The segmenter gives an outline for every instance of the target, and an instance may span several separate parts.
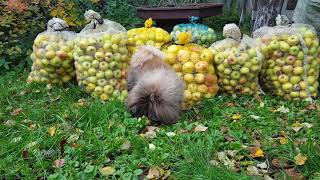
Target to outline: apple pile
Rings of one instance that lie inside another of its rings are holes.
[[[66,83],[72,81],[75,77],[74,60],[72,56],[72,51],[75,44],[71,41],[67,40],[67,36],[74,36],[74,34],[70,32],[45,32],[38,35],[35,40],[33,46],[33,51],[30,57],[33,61],[32,70],[26,82],[34,82],[52,84],[60,84]]]
[[[208,47],[217,40],[217,37],[213,29],[208,27],[208,26],[201,24],[190,23],[188,24],[179,24],[175,26],[174,26],[173,30],[170,34],[175,43],[180,44],[178,41],[178,38],[177,38],[181,32],[187,32],[191,34],[192,36],[191,42],[194,43],[201,45],[205,47]]]
[[[185,86],[186,88],[184,94],[185,99],[183,104],[184,108],[186,108],[195,103],[200,101],[202,97],[208,98],[212,97],[216,95],[219,89],[217,82],[217,77],[215,74],[215,70],[212,64],[213,58],[213,53],[209,50],[199,45],[195,44],[188,44],[183,46],[179,45],[173,45],[169,46],[162,50],[166,56],[165,62],[172,66],[172,67],[185,82]]]
[[[319,71],[319,67],[320,59],[318,55],[319,43],[316,32],[307,26],[293,26],[285,29],[282,29],[273,35],[267,34],[259,39],[265,44],[261,48],[261,49],[267,59],[262,68],[261,79],[266,88],[276,95],[283,97],[288,100],[298,100],[310,97],[316,97],[318,94],[319,81],[318,83]]]
[[[228,38],[213,44],[209,49],[215,54],[214,61],[215,67],[219,78],[218,82],[219,86],[223,92],[230,94],[234,94],[251,95],[262,92],[258,83],[258,78],[262,63],[263,57],[261,53],[257,49],[251,45],[244,42],[239,42]],[[247,39],[248,43],[254,39]]]
[[[106,101],[112,98],[119,98],[122,100],[127,96],[126,85],[126,79],[127,69],[130,57],[129,51],[126,46],[127,44],[127,35],[125,31],[124,33],[110,34],[100,34],[97,36],[90,35],[80,36],[75,42],[75,49],[73,55],[75,61],[76,73],[79,86],[83,87],[87,93],[90,93],[94,97],[99,97],[102,101]]]
[[[160,49],[163,45],[171,41],[171,39],[170,34],[166,31],[160,28],[152,27],[152,20],[151,18],[145,21],[145,27],[137,28],[132,29],[128,31],[128,48],[131,54],[132,54],[136,51],[138,46],[145,45],[150,45],[156,47]]]

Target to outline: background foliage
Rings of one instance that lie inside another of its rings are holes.
[[[9,68],[16,67],[20,68],[25,67],[30,67],[31,63],[29,56],[31,52],[33,41],[37,34],[46,30],[46,22],[53,17],[58,17],[64,19],[70,26],[71,30],[78,32],[83,28],[86,23],[83,16],[84,12],[89,9],[92,9],[102,14],[103,17],[120,23],[128,29],[139,26],[142,26],[143,21],[136,16],[136,7],[146,4],[152,6],[157,5],[158,1],[152,0],[0,0],[0,73],[6,72]],[[224,24],[230,22],[237,22],[239,18],[239,14],[235,7],[234,10],[226,13],[224,16],[210,18],[205,21],[205,23],[219,31],[220,31]]]

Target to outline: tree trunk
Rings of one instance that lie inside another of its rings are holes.
[[[253,31],[261,27],[266,26],[274,26],[275,24],[275,20],[278,14],[281,14],[281,11],[284,0],[256,0],[256,15],[254,19],[253,30]]]

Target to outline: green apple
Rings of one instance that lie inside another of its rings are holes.
[[[121,77],[121,70],[116,70],[112,73],[115,74],[113,76],[118,79],[122,78]]]
[[[111,85],[105,85],[103,88],[104,93],[108,94],[112,94],[112,93],[114,89],[115,88]]]
[[[290,82],[293,84],[297,84],[301,81],[301,77],[299,76],[291,76],[290,78]]]
[[[106,41],[103,46],[103,49],[106,51],[110,51],[112,47],[112,43],[110,41]]]
[[[297,55],[297,59],[299,60],[303,60],[304,58],[304,52],[303,51],[299,51]]]
[[[226,68],[224,71],[225,76],[226,75],[230,75],[232,72],[233,71],[229,68]]]
[[[85,70],[87,70],[91,67],[91,63],[87,62],[83,62],[82,64],[82,68]]]
[[[298,46],[293,46],[291,48],[290,46],[289,54],[291,55],[295,55],[293,56],[299,55],[297,54],[301,51],[300,50]]]
[[[97,60],[93,60],[91,64],[92,67],[94,68],[98,68],[99,66],[99,61]]]
[[[234,79],[239,79],[241,75],[240,72],[236,71],[234,71],[231,73],[231,77]]]
[[[312,76],[308,76],[307,79],[308,84],[310,85],[315,83],[316,82],[316,78]]]
[[[56,55],[55,51],[48,51],[45,53],[45,57],[48,59],[53,59]]]
[[[234,87],[238,85],[238,81],[233,79],[232,78],[229,82],[230,85]]]
[[[260,66],[258,65],[254,65],[250,68],[252,72],[259,72],[260,68]]]
[[[113,58],[113,54],[109,52],[105,53],[105,61],[108,61],[112,59]]]
[[[53,57],[55,58],[51,59],[50,64],[55,67],[57,67],[61,65],[62,61],[59,57]]]
[[[96,48],[93,46],[89,46],[89,48],[88,46],[86,50],[87,52],[87,53],[91,54],[95,54],[96,52]]]
[[[91,76],[95,76],[97,72],[98,71],[94,68],[89,68],[88,70],[88,74]]]
[[[110,85],[112,85],[114,88],[117,84],[117,80],[114,78],[113,78],[108,81]]]
[[[260,61],[261,62],[258,57],[254,57],[251,59],[251,63],[254,65],[259,65]]]
[[[97,82],[97,78],[95,76],[92,76],[88,77],[88,82],[94,84],[98,83]]]
[[[101,79],[97,80],[97,82],[98,86],[103,87],[107,84],[107,83],[106,79]]]
[[[110,65],[106,62],[100,62],[99,65],[99,69],[103,71],[107,70],[109,66]]]
[[[225,58],[224,57],[223,53],[218,53],[214,58],[215,63],[218,64],[222,64]]]
[[[284,65],[282,68],[282,72],[287,73],[285,74],[290,74],[293,70],[293,66],[291,65]]]
[[[288,43],[284,41],[281,41],[279,42],[280,46],[280,50],[284,52],[289,52],[289,48],[291,51],[291,49]]]
[[[282,84],[286,83],[290,80],[289,79],[288,75],[282,74],[278,76],[278,81]]]
[[[299,75],[303,74],[304,70],[303,67],[299,66],[295,67],[294,66],[293,73],[293,74],[298,75]]]
[[[272,40],[270,43],[270,47],[274,50],[278,50],[280,47],[280,45],[278,41],[276,40]]]
[[[290,94],[291,97],[294,98],[298,98],[300,95],[300,93],[296,91],[291,91]]]
[[[252,48],[247,51],[247,52],[250,58],[258,57],[257,56],[257,50],[253,48]]]
[[[107,70],[106,69],[105,74],[106,79],[111,79],[113,76],[114,75],[112,70]]]
[[[116,44],[112,44],[112,46],[111,47],[113,52],[118,52],[119,50],[119,46]]]
[[[277,58],[275,61],[275,62],[277,66],[281,66],[285,65],[286,62],[284,62],[286,61],[280,58]]]
[[[121,54],[119,53],[115,53],[113,56],[114,61],[120,62],[121,60]]]
[[[109,68],[112,70],[120,69],[118,68],[120,67],[118,62],[112,61],[111,63],[110,61]]]
[[[250,70],[250,69],[246,67],[242,67],[240,70],[240,73],[243,74],[248,74]]]
[[[295,56],[291,56],[291,55],[286,58],[286,63],[292,65],[295,63],[296,59],[296,57]]]
[[[227,60],[227,62],[229,65],[233,65],[237,63],[237,60],[235,56],[229,56]]]
[[[102,71],[98,71],[97,73],[96,71],[96,77],[99,79],[103,79],[105,75],[106,74]]]
[[[299,39],[298,36],[294,35],[292,35],[288,37],[287,41],[290,46],[294,46],[298,44],[299,43]]]
[[[95,54],[95,58],[100,61],[104,59],[105,58],[105,54],[102,52],[96,52]]]
[[[288,83],[284,83],[282,86],[282,88],[283,90],[288,92],[292,90],[293,86],[291,83],[287,82]]]
[[[99,95],[103,93],[103,88],[99,86],[96,86],[95,90],[94,91]]]

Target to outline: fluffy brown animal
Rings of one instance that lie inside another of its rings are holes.
[[[171,67],[164,62],[164,54],[159,50],[151,46],[142,46],[132,57],[128,73],[127,86],[128,93],[127,106],[130,112],[136,117],[147,116],[151,121],[162,124],[171,124],[175,123],[179,120],[181,111],[181,105],[183,100],[184,90],[184,82],[174,71]]]

